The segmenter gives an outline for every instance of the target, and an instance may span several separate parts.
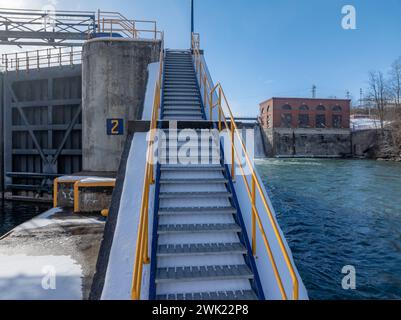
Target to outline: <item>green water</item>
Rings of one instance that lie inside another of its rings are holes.
[[[275,207],[280,225],[284,232],[291,248],[297,265],[309,293],[311,299],[401,299],[401,163],[347,160],[290,160],[269,160],[257,161],[256,165]],[[343,290],[341,283],[343,278],[342,269],[346,264],[356,267],[356,290]]]

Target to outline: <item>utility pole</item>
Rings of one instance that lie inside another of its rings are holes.
[[[361,87],[360,92],[360,104],[359,102],[360,109],[362,107],[363,103],[363,90]]]
[[[315,99],[316,97],[316,92],[317,88],[316,85],[313,85],[312,88],[312,98]]]
[[[190,38],[191,48],[192,46],[192,35],[194,32],[194,0],[191,0],[191,34]]]

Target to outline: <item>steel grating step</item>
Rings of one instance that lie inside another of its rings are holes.
[[[165,193],[160,193],[160,198],[163,199],[186,198],[184,199],[193,198],[231,198],[232,194],[229,192],[163,192]]]
[[[156,279],[156,283],[161,283],[181,281],[223,280],[232,280],[247,279],[251,280],[255,277],[247,265],[243,265],[212,266],[185,267],[165,268],[161,268],[157,269]]]
[[[224,171],[225,169],[224,167],[220,166],[213,166],[207,165],[209,166],[195,165],[197,166],[189,165],[172,165],[168,166],[164,165],[162,166],[161,167],[161,171]]]
[[[205,233],[226,232],[230,232],[241,233],[241,227],[236,224],[186,224],[182,225],[174,224],[167,224],[165,225],[159,225],[158,230],[158,235],[165,234],[190,233]]]
[[[200,96],[199,94],[183,95],[175,94],[177,95],[164,95],[164,101],[200,101]]]
[[[228,180],[223,178],[219,179],[161,179],[160,182],[162,184],[213,184],[228,183]]]
[[[200,101],[181,101],[177,100],[179,101],[164,101],[163,104],[164,107],[171,106],[173,107],[178,106],[196,106],[200,108],[201,108],[201,104]]]
[[[161,257],[176,256],[198,255],[231,254],[246,254],[247,250],[244,245],[239,242],[235,243],[214,243],[192,244],[161,245],[158,247],[157,256]]]
[[[177,294],[159,295],[155,298],[158,300],[171,301],[178,301],[183,300],[192,301],[190,300],[200,301],[204,300],[209,301],[241,301],[258,300],[258,298],[254,291],[250,290],[244,291],[230,291],[216,292],[194,293]]]
[[[158,212],[159,216],[178,215],[192,215],[220,214],[225,214],[223,215],[230,214],[236,214],[236,209],[232,207],[201,207],[191,208],[179,207],[177,208],[160,208]]]
[[[189,111],[191,110],[183,111],[179,111],[181,110],[176,111],[164,110],[163,112],[163,116],[198,116],[202,117],[203,115],[201,111]]]
[[[200,111],[201,113],[201,108],[194,106],[191,107],[187,106],[172,106],[174,107],[169,106],[167,107],[163,107],[164,111]]]

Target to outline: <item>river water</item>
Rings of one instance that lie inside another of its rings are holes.
[[[295,261],[311,299],[401,299],[401,163],[348,160],[289,160],[262,160],[255,163],[271,198],[277,213],[277,217],[293,253]],[[356,290],[343,290],[342,285],[342,270],[344,266],[353,266],[356,271]]]
[[[40,203],[18,202],[6,201],[2,203],[0,198],[0,237],[17,226],[48,210],[51,206],[51,205]]]

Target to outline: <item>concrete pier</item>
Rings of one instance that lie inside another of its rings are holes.
[[[108,172],[117,171],[127,134],[127,121],[140,119],[142,114],[147,80],[147,70],[148,64],[159,60],[161,44],[160,40],[142,40],[102,38],[88,41],[83,46],[82,76],[83,80],[83,128],[83,167],[83,171],[103,171]]]

